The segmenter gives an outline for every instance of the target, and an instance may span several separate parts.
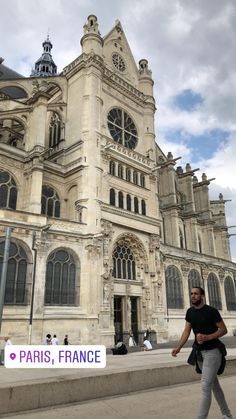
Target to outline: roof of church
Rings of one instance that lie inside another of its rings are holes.
[[[19,78],[23,78],[25,77],[15,71],[11,69],[3,64],[4,59],[0,57],[0,80],[6,80]]]

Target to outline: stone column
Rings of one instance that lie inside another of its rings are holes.
[[[28,210],[33,213],[40,214],[41,214],[41,199],[42,193],[43,171],[43,165],[38,157],[32,159],[31,166],[31,170],[30,168],[29,173],[31,173],[31,176],[29,176],[30,188],[29,201]]]
[[[190,304],[189,295],[188,278],[189,273],[190,269],[190,267],[188,263],[183,263],[181,266],[182,275],[183,279],[183,288],[184,306],[185,310],[187,310],[188,309]]]

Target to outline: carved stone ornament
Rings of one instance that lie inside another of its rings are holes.
[[[0,92],[0,100],[6,100],[10,99],[10,97],[4,93],[2,92]]]
[[[130,233],[125,233],[118,237],[116,241],[116,246],[121,245],[119,246],[125,245],[129,246],[132,250],[134,255],[135,255],[136,262],[141,261],[144,263],[148,263],[148,260],[146,255],[146,251],[144,247],[138,237]]]
[[[113,235],[112,224],[111,222],[104,220],[102,220],[101,223],[102,231],[104,236],[109,237],[111,239]]]
[[[103,302],[106,304],[108,304],[110,299],[110,285],[106,282],[105,284],[104,282],[103,289]]]
[[[225,275],[225,271],[222,269],[220,269],[218,273],[220,281],[222,282],[224,279]]]
[[[187,274],[189,272],[190,268],[190,266],[186,264],[182,264],[181,267],[182,272],[185,274]]]
[[[145,298],[148,302],[151,298],[150,294],[150,290],[148,287],[145,292]]]
[[[149,248],[150,252],[152,252],[159,249],[160,247],[160,236],[151,234],[149,238]]]
[[[102,275],[103,279],[107,281],[109,281],[111,279],[112,275],[112,271],[113,269],[109,266],[109,262],[107,261],[104,262],[104,267],[105,269],[103,274]]]
[[[101,252],[101,241],[95,238],[93,238],[85,248],[88,252],[88,254],[89,258],[93,258],[99,256]]]

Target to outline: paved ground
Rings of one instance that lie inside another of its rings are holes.
[[[96,419],[137,419],[141,418],[176,419],[195,419],[198,404],[200,396],[200,386],[198,382],[184,385],[162,387],[155,390],[151,390],[133,393],[121,396],[115,396],[111,398],[100,399],[57,407],[53,407],[44,409],[39,409],[18,414],[11,414],[0,417],[5,418],[7,417],[19,419],[44,419],[48,418],[53,419],[62,419],[66,418],[75,419],[89,419],[96,416]],[[65,380],[80,377],[93,377],[100,374],[108,374],[126,370],[132,371],[148,368],[160,365],[160,368],[167,366],[174,366],[186,364],[186,362],[190,348],[183,348],[177,358],[171,357],[170,352],[176,343],[169,343],[162,348],[147,352],[134,352],[130,353],[126,356],[117,356],[107,355],[107,364],[106,368],[102,370],[76,369],[7,369],[0,366],[0,390],[18,384],[20,385],[25,384],[41,383],[46,381],[52,383],[56,380]],[[236,381],[236,376],[221,377],[222,386],[225,390],[232,412],[236,416],[236,399],[235,395]],[[225,342],[228,348],[228,357],[236,359],[236,338],[226,338]],[[220,419],[221,415],[214,402],[208,419]]]
[[[101,369],[39,369],[7,369],[4,367],[0,366],[0,389],[9,385],[18,383],[39,382],[50,379],[60,378],[65,379],[68,377],[85,377],[99,375],[106,373],[119,371],[127,368],[132,369],[136,369],[139,367],[149,367],[155,364],[159,364],[162,366],[173,364],[186,364],[187,356],[191,352],[190,344],[181,351],[175,359],[170,355],[171,351],[171,348],[175,347],[176,342],[172,342],[167,344],[158,345],[158,348],[162,347],[161,349],[157,349],[149,352],[132,352],[125,356],[117,356],[107,355],[107,365],[105,370]],[[227,346],[228,356],[232,356],[236,357],[236,337],[231,337],[223,339]]]
[[[62,406],[58,408],[42,409],[35,411],[27,412],[16,415],[4,416],[1,418],[22,419],[89,419],[93,418],[100,419],[141,419],[145,418],[150,419],[195,419],[200,397],[200,383],[192,383],[187,385],[172,386],[143,392],[139,392],[117,397],[94,400],[77,404]],[[236,401],[235,394],[236,376],[221,378],[221,384],[225,392],[226,397],[231,409],[232,413],[236,419]],[[208,419],[219,419],[222,417],[214,399],[213,401]]]

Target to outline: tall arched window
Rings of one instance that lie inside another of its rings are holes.
[[[46,277],[45,298],[45,305],[74,305],[76,302],[76,269],[74,260],[71,254],[65,250],[60,249],[53,252],[49,257],[47,261]]]
[[[118,177],[122,179],[123,179],[123,168],[122,164],[118,164]]]
[[[236,310],[236,290],[235,285],[233,279],[229,276],[228,275],[225,279],[224,286],[226,302],[227,310]]]
[[[41,214],[44,214],[48,216],[55,217],[60,217],[60,202],[59,197],[56,191],[51,187],[47,185],[43,185],[42,188],[41,209]]]
[[[136,272],[135,259],[131,249],[125,244],[119,244],[115,249],[113,252],[113,277],[115,278],[122,279],[135,280],[136,278]]]
[[[131,170],[128,168],[126,168],[126,180],[130,182],[131,180]]]
[[[183,308],[184,304],[183,303],[183,293],[182,282],[181,277],[179,271],[174,265],[167,267],[165,274],[166,286],[167,304],[168,308],[175,309],[179,309]]]
[[[137,185],[138,185],[138,174],[135,170],[133,173],[133,183]]]
[[[200,236],[198,236],[198,243],[199,253],[202,253],[202,244]]]
[[[123,208],[123,194],[120,190],[118,194],[118,204],[119,208]]]
[[[52,148],[59,144],[59,143],[61,140],[61,132],[62,124],[60,118],[58,114],[54,113],[51,118],[50,122],[49,133],[49,147],[53,147]],[[46,66],[46,72],[48,72],[48,68]]]
[[[17,195],[17,190],[15,181],[11,175],[7,172],[3,171],[0,171],[0,208],[15,209],[16,209]]]
[[[138,198],[136,197],[134,197],[134,211],[135,213],[139,213],[139,205]]]
[[[110,189],[110,205],[115,206],[116,204],[115,190],[113,189],[114,188]]]
[[[128,194],[127,193],[126,200],[126,209],[130,211],[131,211],[131,196]]]
[[[179,229],[179,233],[180,247],[183,248],[184,248],[184,238],[183,233],[181,229]]]
[[[209,304],[219,310],[223,309],[222,308],[221,298],[220,293],[219,283],[218,279],[214,273],[210,273],[208,277],[207,282],[209,298]]]
[[[202,287],[202,280],[200,275],[198,271],[194,269],[191,269],[188,276],[188,282],[189,294],[189,298],[191,294],[191,289],[195,287]]]
[[[116,175],[115,171],[116,172],[115,168],[116,170],[116,165],[114,161],[110,161],[109,164],[109,173],[114,176]]]
[[[8,265],[7,270],[7,276],[5,294],[5,304],[26,304],[26,285],[27,263],[27,257],[25,252],[21,246],[17,243],[10,242]],[[3,260],[5,241],[0,243],[0,278],[2,272]]]
[[[141,200],[141,211],[142,215],[146,215],[146,205],[145,200]]]
[[[144,174],[141,174],[140,177],[140,186],[144,188],[145,188],[145,178]]]

